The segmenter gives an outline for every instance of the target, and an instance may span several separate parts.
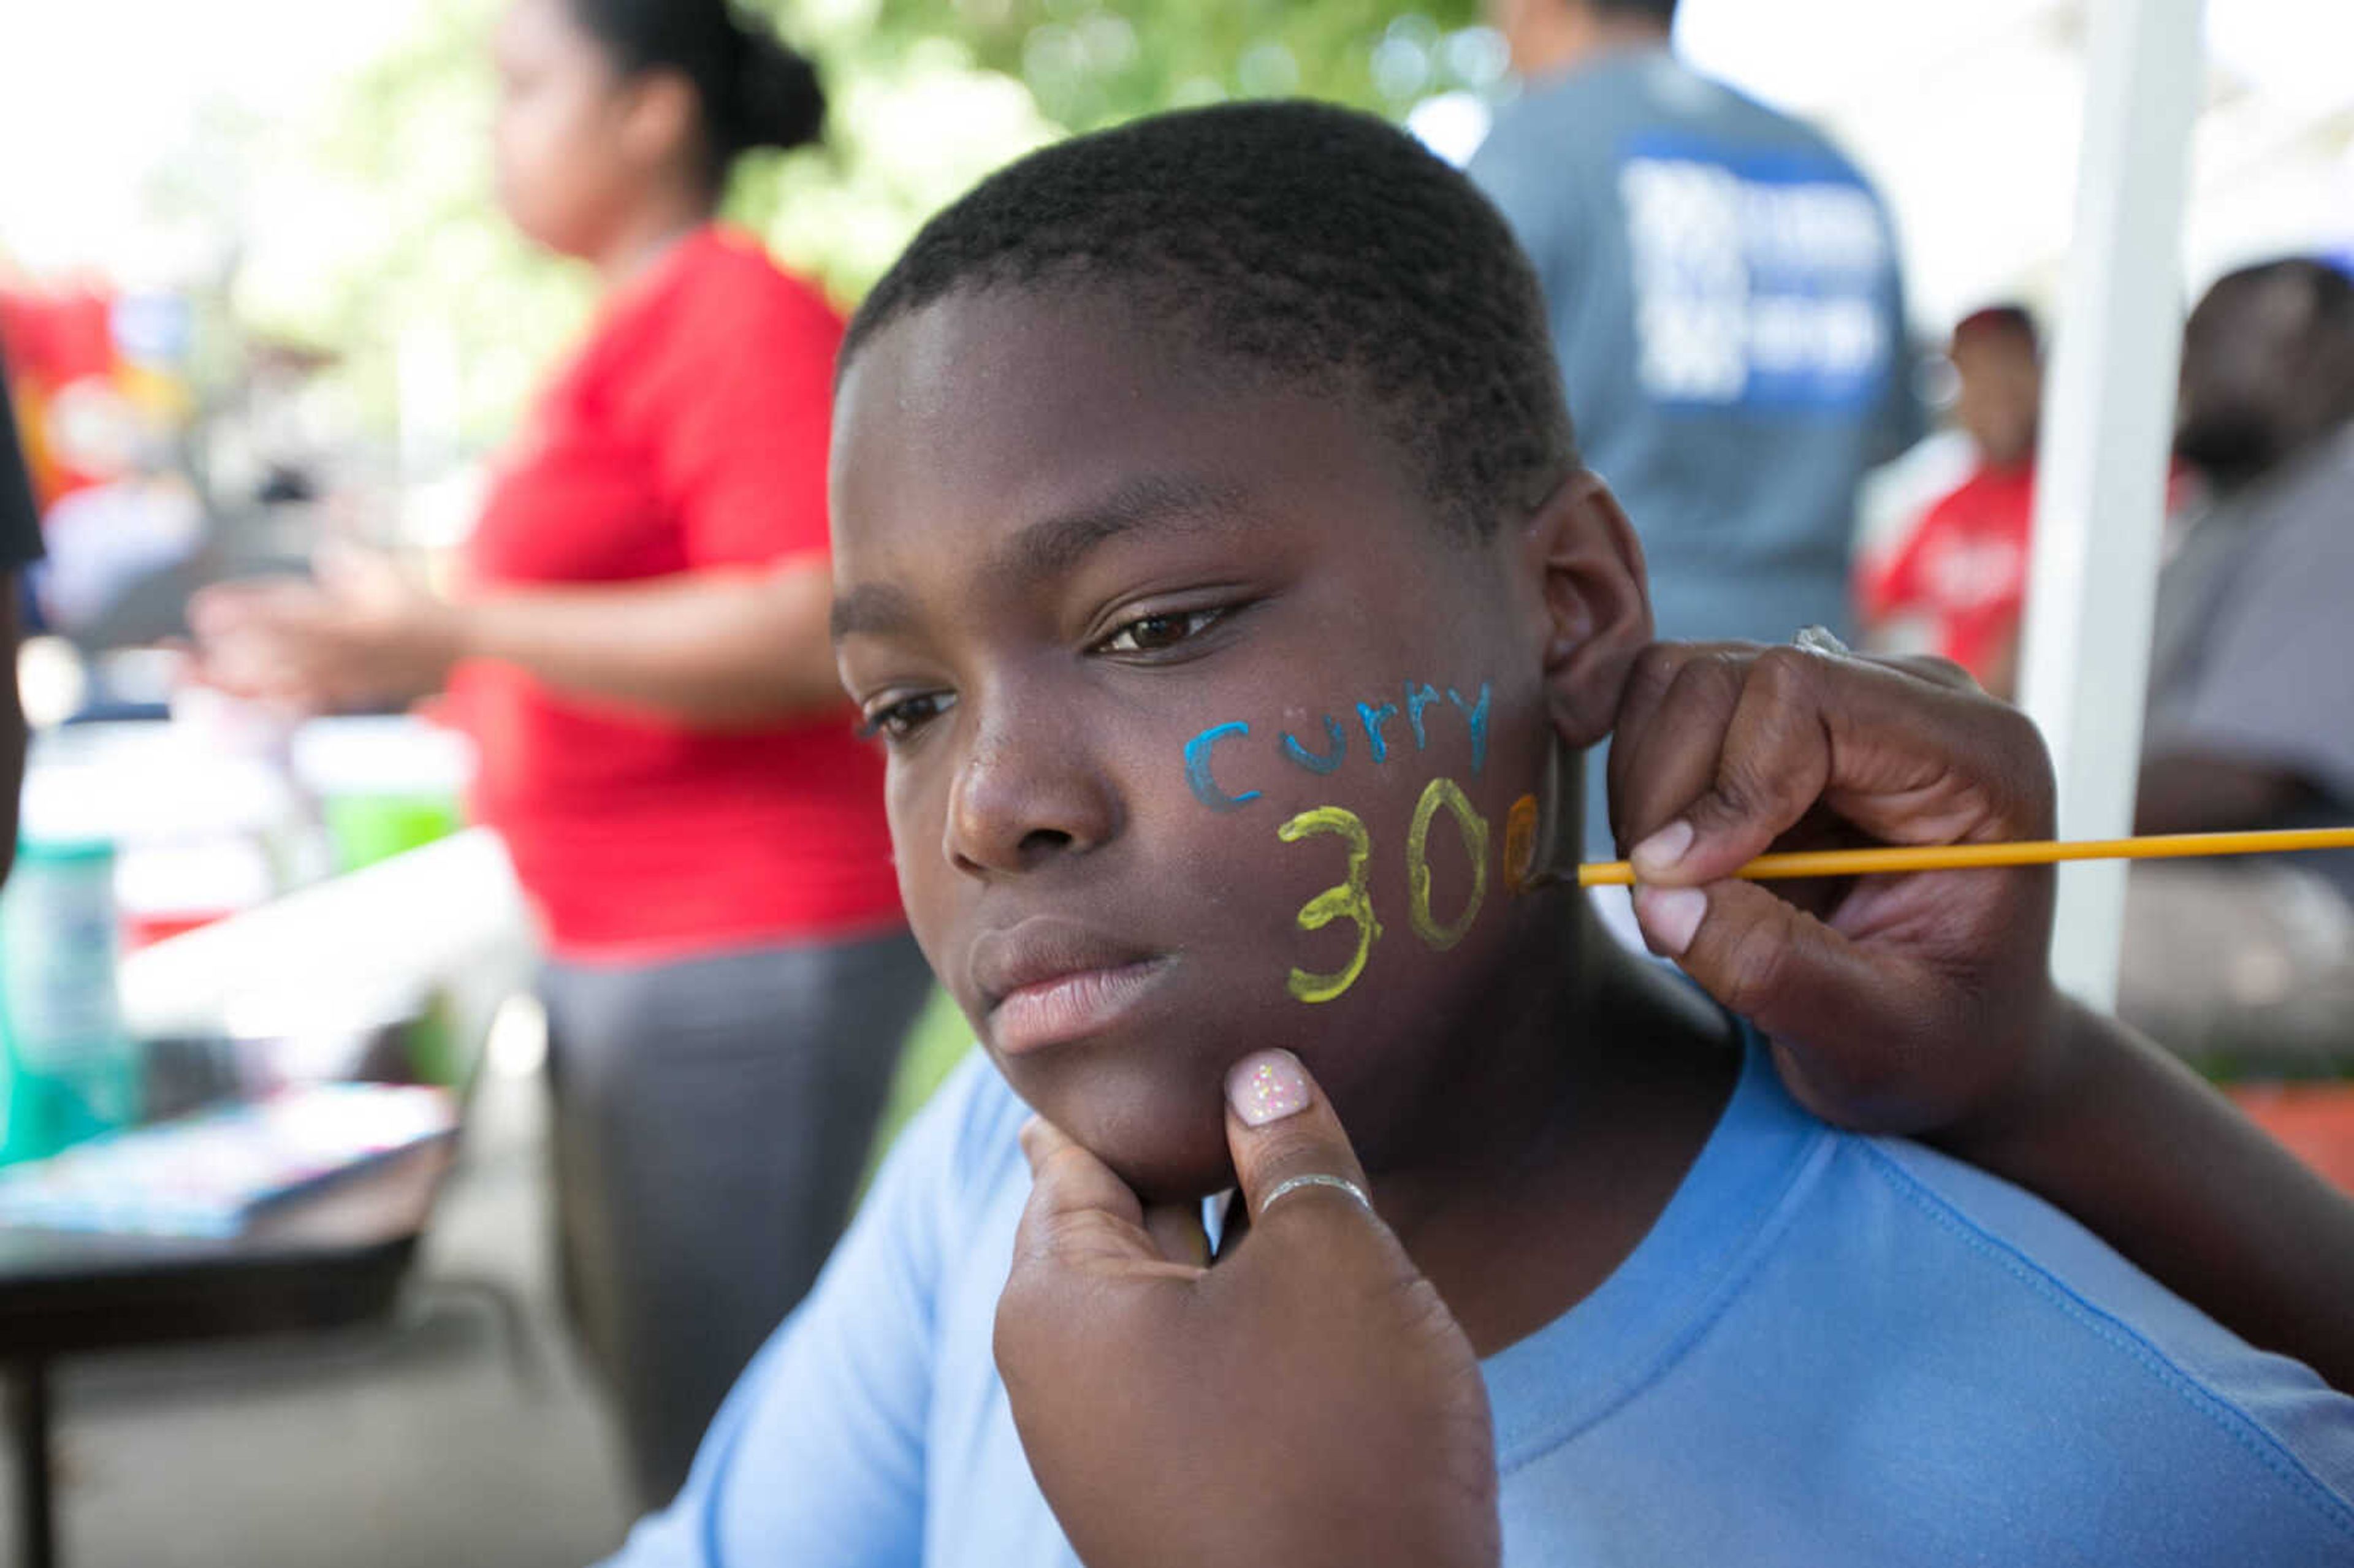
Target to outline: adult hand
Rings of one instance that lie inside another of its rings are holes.
[[[1080,1558],[1093,1568],[1490,1568],[1500,1556],[1493,1427],[1475,1353],[1444,1303],[1379,1218],[1341,1186],[1287,1183],[1302,1175],[1340,1178],[1363,1192],[1366,1180],[1334,1115],[1294,1056],[1271,1051],[1244,1060],[1228,1078],[1227,1133],[1241,1186],[1235,1208],[1257,1220],[1209,1266],[1197,1214],[1145,1209],[1111,1170],[1042,1120],[1023,1134],[1036,1180],[995,1324],[995,1355],[1033,1471]]]
[[[198,641],[192,678],[241,696],[313,713],[416,699],[440,689],[462,649],[457,610],[414,585],[387,558],[355,551],[322,552],[313,579],[284,577],[217,585],[201,591],[190,604],[190,622]]]
[[[2020,713],[1982,694],[1958,668],[1935,661],[1887,661],[1795,647],[1657,644],[1641,657],[1621,705],[1609,762],[1613,830],[1636,863],[1636,914],[1649,943],[1770,1037],[1778,1073],[1796,1098],[1827,1120],[1861,1130],[1959,1136],[1999,1121],[2059,1081],[2072,1038],[2047,968],[2054,881],[2052,868],[1969,870],[1763,885],[1729,879],[1734,869],[1766,851],[1878,843],[1922,845],[2051,837],[2055,819],[2052,768],[2037,730]]]

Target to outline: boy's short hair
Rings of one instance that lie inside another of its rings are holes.
[[[1578,461],[1537,278],[1500,214],[1461,175],[1391,125],[1370,115],[1304,101],[1227,105],[1162,115],[1045,148],[995,174],[926,226],[854,315],[841,355],[843,367],[886,324],[956,291],[1102,282],[1133,293],[1219,352],[1299,383],[1362,399],[1417,469],[1425,493],[1447,526],[1477,538],[1534,509]]]

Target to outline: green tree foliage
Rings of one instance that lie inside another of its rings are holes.
[[[819,279],[845,305],[855,302],[925,217],[1001,163],[1055,137],[1173,106],[1246,97],[1307,94],[1400,116],[1434,92],[1490,87],[1503,71],[1499,44],[1475,23],[1478,0],[757,0],[795,42],[820,59],[832,104],[824,149],[748,159],[730,193],[728,217],[760,233],[786,263]],[[308,243],[299,270],[255,256],[239,305],[254,325],[339,348],[365,408],[387,429],[397,407],[403,348],[429,339],[461,368],[451,422],[472,446],[496,439],[552,355],[582,326],[590,299],[578,270],[535,254],[504,225],[491,200],[488,136],[493,90],[487,43],[502,0],[430,0],[408,42],[354,79],[307,148],[322,185],[365,202],[366,219],[343,223],[334,244]]]
[[[1072,0],[881,0],[882,26],[916,33],[941,27],[944,13],[983,66],[1023,79],[1051,119],[1072,131],[1091,129],[1155,110],[1229,98],[1304,95],[1401,115],[1423,96],[1485,73],[1487,62],[1481,41],[1448,47],[1448,35],[1477,21],[1477,0],[1424,0],[1418,6],[1388,0],[1318,0],[1309,5],[1273,0],[1138,0],[1114,5]]]

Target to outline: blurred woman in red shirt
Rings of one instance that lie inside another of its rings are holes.
[[[575,1324],[614,1384],[645,1502],[666,1502],[740,1366],[814,1278],[845,1215],[901,1038],[926,993],[928,973],[901,917],[882,807],[880,758],[855,738],[829,646],[825,477],[832,368],[842,322],[822,298],[713,219],[730,166],[748,148],[802,146],[818,139],[824,103],[811,66],[718,0],[514,0],[499,30],[499,193],[509,216],[540,245],[595,266],[606,294],[589,338],[548,386],[499,471],[452,601],[425,596],[380,562],[323,561],[319,579],[217,588],[193,609],[209,679],[249,694],[324,708],[450,693],[451,713],[480,746],[477,814],[501,832],[545,927],[562,1251]]]

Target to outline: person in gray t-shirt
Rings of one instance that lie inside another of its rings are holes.
[[[2136,823],[2138,832],[2183,832],[2354,823],[2354,280],[2323,263],[2296,260],[2248,269],[2220,281],[2195,310],[2186,334],[2177,450],[2215,489],[2160,578]],[[2256,863],[2136,866],[2131,877],[2120,1012],[2190,1055],[2221,1053],[2354,1059],[2354,853],[2332,853]]]
[[[1619,494],[1646,547],[1657,626],[1662,638],[1786,641],[1802,625],[1848,625],[1856,493],[1864,474],[1921,435],[1895,244],[1882,203],[1851,164],[1820,133],[1681,65],[1668,49],[1674,0],[1500,0],[1490,7],[1526,85],[1500,111],[1468,172],[1501,210],[1537,266],[1584,458]],[[1596,853],[1608,847],[1598,768],[1589,768],[1588,841]]]

